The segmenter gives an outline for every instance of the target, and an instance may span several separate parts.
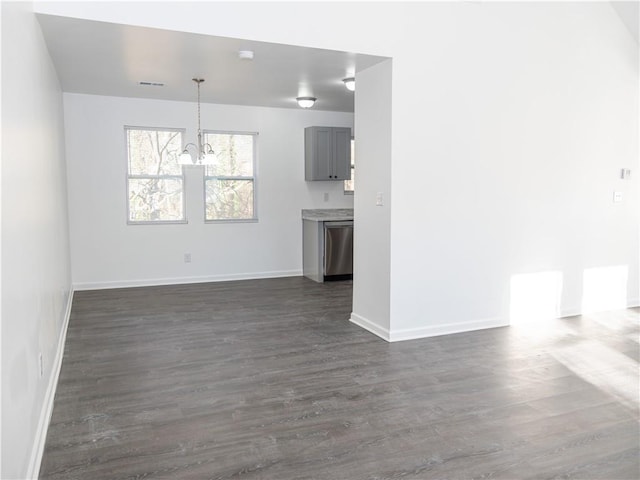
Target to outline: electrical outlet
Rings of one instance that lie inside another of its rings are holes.
[[[43,355],[42,354],[40,351],[38,357],[39,376],[41,378],[43,377],[44,373]]]
[[[622,202],[623,198],[623,193],[618,191],[615,191],[613,197],[613,202],[616,203]]]
[[[328,202],[329,200],[329,193],[325,192],[324,195],[324,202]]]
[[[189,253],[185,253],[184,256],[184,263],[191,263],[191,254]]]

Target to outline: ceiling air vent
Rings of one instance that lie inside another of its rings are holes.
[[[164,83],[158,82],[151,82],[145,81],[141,81],[140,80],[139,85],[146,86],[156,86],[160,87],[164,86]]]

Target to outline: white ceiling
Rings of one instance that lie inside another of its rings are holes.
[[[354,93],[345,89],[342,79],[382,61],[384,57],[219,37],[38,14],[43,33],[60,80],[64,92],[185,101],[195,101],[197,92],[193,77],[205,78],[201,88],[201,98],[203,103],[213,103],[291,108],[298,108],[295,96],[313,96],[319,98],[312,109],[333,111],[354,112]],[[253,50],[254,60],[242,60],[237,57],[240,50]],[[165,83],[163,87],[138,85],[140,81]]]
[[[354,112],[354,93],[347,90],[342,83],[343,79],[386,59],[385,57],[292,46],[100,22],[41,14],[37,14],[43,33],[60,80],[64,92],[185,101],[196,101],[196,87],[191,78],[198,77],[206,79],[201,88],[202,102],[287,108],[299,108],[294,100],[298,96],[313,96],[319,98],[313,109],[335,111]],[[638,14],[639,1],[611,1],[611,5],[638,42]],[[252,50],[255,54],[253,61],[240,60],[237,52],[241,50]],[[165,83],[163,87],[141,86],[140,81]]]

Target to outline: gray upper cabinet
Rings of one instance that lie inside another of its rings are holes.
[[[351,170],[350,165],[351,160],[350,155],[351,129],[342,127],[315,127],[305,127],[305,180],[310,181],[335,180],[346,180],[350,179]]]

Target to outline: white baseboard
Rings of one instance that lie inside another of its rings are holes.
[[[390,340],[389,330],[380,326],[361,316],[357,314],[352,312],[350,318],[350,322],[351,322],[389,342]]]
[[[577,308],[570,308],[561,310],[558,318],[563,318],[577,316],[582,314],[582,313],[581,309],[576,307]]]
[[[234,274],[212,275],[208,276],[163,278],[136,280],[108,281],[100,282],[87,282],[73,283],[74,291],[89,290],[112,289],[119,288],[140,287],[183,284],[216,282],[259,279],[290,277],[297,276],[302,276],[302,270],[291,270],[289,271],[282,271],[260,272]]]
[[[391,330],[384,328],[357,314],[352,313],[350,321],[355,324],[389,342],[403,341],[457,333],[467,332],[491,328],[504,327],[509,325],[508,319],[500,318],[485,319],[472,321],[417,328],[413,329]]]
[[[390,333],[390,342],[410,340],[451,334],[468,332],[472,331],[509,326],[509,320],[504,318],[490,318],[470,321],[433,326],[423,327],[411,329],[393,330]]]
[[[55,395],[61,368],[67,333],[69,323],[74,292],[73,287],[69,293],[66,306],[62,328],[59,334],[58,343],[52,365],[52,368],[44,398],[40,414],[33,446],[29,462],[26,479],[38,479],[42,459],[49,425],[53,408]]]
[[[563,318],[568,317],[583,315],[584,313],[581,308],[577,307],[573,307],[575,308],[570,308],[561,310],[559,318]],[[627,299],[626,305],[627,306],[623,308],[634,308],[640,306],[640,299],[636,298],[634,299]],[[611,309],[600,310],[603,311],[610,311]],[[586,312],[589,313],[595,313],[593,312]]]

